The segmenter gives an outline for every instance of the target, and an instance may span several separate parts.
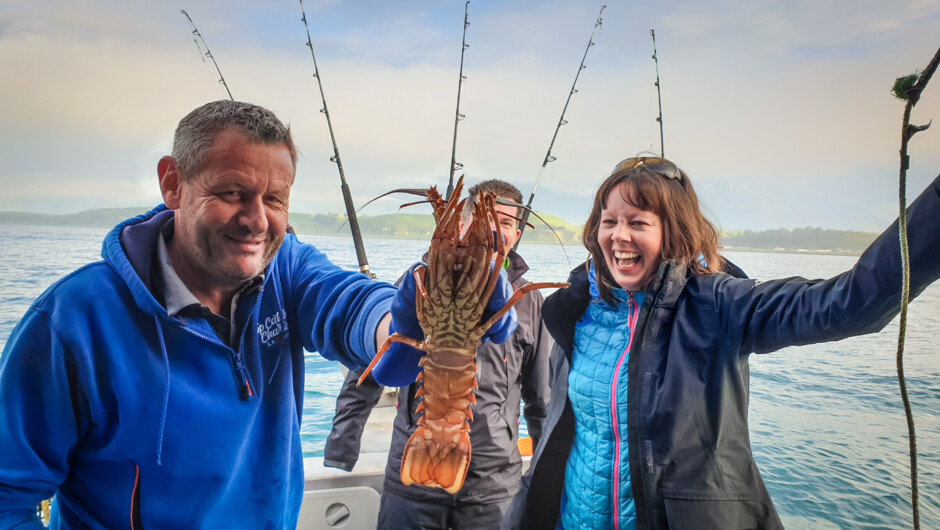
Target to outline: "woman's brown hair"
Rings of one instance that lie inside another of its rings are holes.
[[[724,261],[718,253],[718,231],[701,211],[696,194],[685,172],[678,171],[679,178],[668,178],[642,165],[615,171],[601,184],[595,196],[592,210],[583,228],[583,244],[590,253],[595,266],[598,287],[601,297],[610,304],[614,302],[612,287],[618,287],[606,264],[598,239],[598,233],[602,211],[607,207],[607,198],[612,190],[619,188],[624,200],[643,210],[652,211],[660,217],[663,228],[663,242],[661,258],[689,268],[696,274],[721,273]]]

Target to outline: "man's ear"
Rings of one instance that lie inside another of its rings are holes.
[[[175,159],[171,156],[163,156],[158,163],[158,175],[160,187],[164,202],[168,209],[178,209],[181,199],[181,181],[178,167]]]

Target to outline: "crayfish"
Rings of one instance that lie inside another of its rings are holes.
[[[406,445],[401,463],[401,479],[404,486],[416,484],[443,489],[451,494],[459,491],[465,480],[471,456],[469,424],[473,417],[472,407],[476,402],[473,390],[478,389],[476,352],[486,331],[530,291],[541,288],[566,287],[567,283],[532,283],[518,289],[502,307],[484,321],[483,315],[496,286],[500,267],[493,266],[495,245],[495,263],[503,263],[509,250],[491,228],[497,225],[494,194],[481,192],[472,206],[468,230],[461,236],[461,216],[468,200],[459,198],[464,184],[461,176],[450,199],[444,200],[435,187],[425,190],[427,201],[433,206],[436,225],[432,238],[426,267],[420,266],[413,271],[416,287],[416,313],[425,338],[418,340],[396,333],[387,339],[364,374],[363,379],[393,342],[400,342],[425,352],[419,364],[423,369],[415,381],[422,383],[415,396],[424,398],[415,411],[423,414]]]

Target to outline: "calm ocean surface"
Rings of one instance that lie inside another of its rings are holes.
[[[785,524],[790,528],[902,528],[911,526],[910,488],[907,428],[897,382],[895,360],[898,327],[896,320],[881,333],[834,343],[788,349],[768,355],[752,356],[750,427],[753,450],[764,479]],[[50,284],[68,272],[98,257],[104,229],[0,226],[0,244],[5,251],[0,263],[0,348],[4,345],[11,331],[33,300]],[[940,285],[933,285],[910,305],[904,368],[917,428],[921,524],[923,528],[940,528],[940,300]],[[302,436],[305,457],[321,457],[342,378],[339,366],[308,353]],[[855,257],[735,252],[724,253],[757,280],[797,275],[823,279],[852,267]],[[371,269],[383,280],[392,281],[427,249],[427,242],[377,239],[365,239]],[[570,265],[559,246],[522,244],[520,252],[530,264],[530,281],[561,281],[585,255],[583,248],[567,248]],[[315,244],[340,266],[358,269],[352,244],[347,238],[302,236],[302,240]]]

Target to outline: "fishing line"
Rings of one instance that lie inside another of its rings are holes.
[[[896,97],[906,102],[902,122],[899,181],[899,215],[898,222],[902,271],[902,283],[898,346],[896,360],[899,385],[908,427],[911,483],[911,497],[913,524],[915,530],[920,529],[916,435],[913,415],[908,395],[903,363],[903,358],[907,316],[910,294],[910,260],[908,242],[906,211],[906,172],[909,167],[908,142],[913,135],[930,127],[930,123],[922,126],[912,125],[909,119],[913,107],[919,100],[920,96],[940,62],[940,48],[936,53],[924,71],[898,78],[893,87],[893,92]]]
[[[219,83],[223,85],[230,100],[235,101],[226,83],[219,67],[203,37],[195,25],[192,19],[185,10],[181,10],[181,12],[187,19],[193,28],[192,34],[198,37],[206,51],[203,57],[209,57],[214,65],[219,77]],[[198,40],[196,41],[197,49],[202,53]]]
[[[597,19],[593,29],[573,83],[551,141],[534,186],[522,215],[522,221],[519,225],[520,231],[520,236],[512,250],[516,250],[521,240],[521,232],[525,229],[532,203],[546,166],[550,162],[557,160],[557,157],[552,155],[552,149],[561,126],[568,123],[564,117],[572,96],[579,91],[575,88],[581,71],[586,68],[585,60],[591,47],[595,45],[594,38],[596,34],[602,25],[602,14],[607,5],[602,5]]]
[[[193,41],[197,49],[197,52],[205,69],[206,74],[209,78],[213,78],[213,75],[211,71],[208,63],[205,58],[205,53],[199,43],[198,39],[193,38]],[[218,88],[215,88],[216,92],[219,93]]]

